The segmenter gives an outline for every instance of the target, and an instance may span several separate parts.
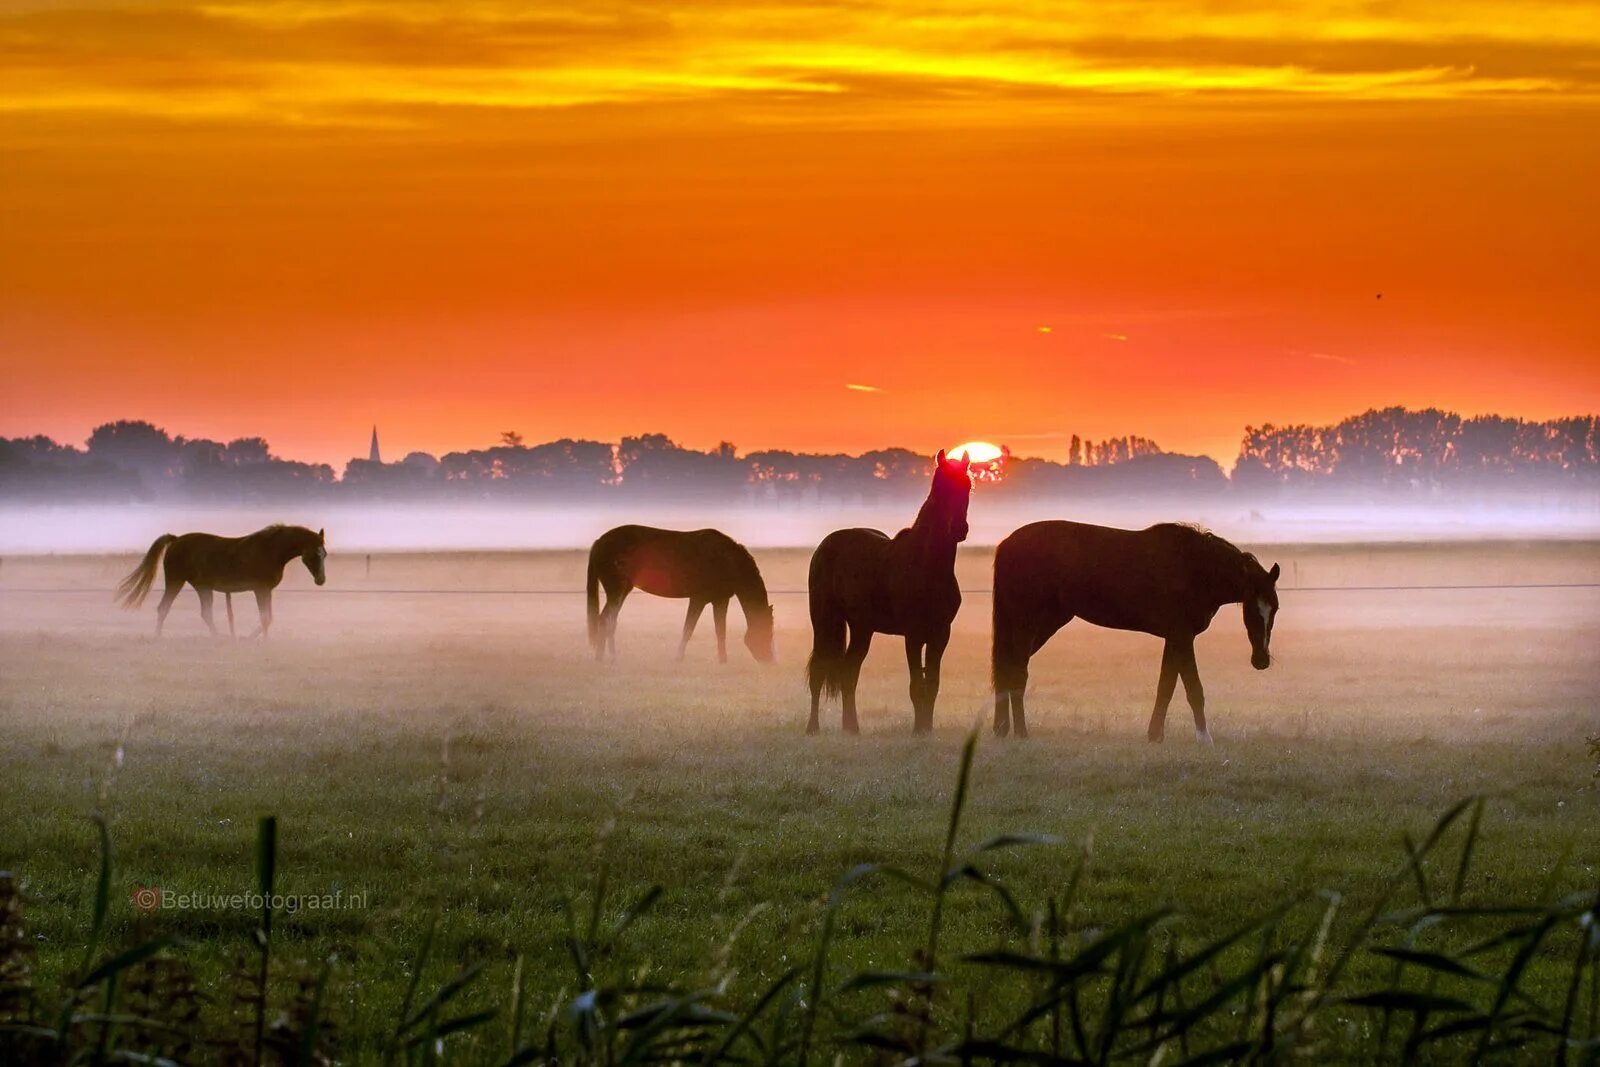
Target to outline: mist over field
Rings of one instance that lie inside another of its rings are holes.
[[[205,503],[0,505],[0,553],[117,553],[142,549],[160,534],[199,531],[238,536],[277,521],[326,529],[331,551],[517,550],[583,548],[607,528],[627,522],[682,529],[714,527],[753,547],[810,548],[832,529],[860,525],[893,533],[911,523],[917,501],[890,500],[873,504],[760,506],[722,503],[674,505],[654,502],[561,505],[513,503],[390,504],[312,501],[230,506]],[[1164,521],[1196,522],[1231,539],[1256,543],[1453,540],[1491,538],[1587,538],[1600,536],[1600,498],[1580,494],[1507,497],[1448,503],[1304,503],[1216,499],[986,501],[981,485],[972,504],[970,545],[994,545],[1021,524],[1044,519],[1068,519],[1134,528]]]
[[[1012,832],[1047,834],[1058,844],[999,852],[986,863],[1032,918],[1060,895],[1082,845],[1094,847],[1068,944],[1168,905],[1175,942],[1191,953],[1293,894],[1308,900],[1284,936],[1315,937],[1325,891],[1344,895],[1330,935],[1342,946],[1403,864],[1402,834],[1417,840],[1462,797],[1488,796],[1465,894],[1476,904],[1592,891],[1599,863],[1593,761],[1585,758],[1600,673],[1600,548],[1596,539],[1334,545],[1251,543],[1286,575],[1271,670],[1253,671],[1238,608],[1225,609],[1196,644],[1215,745],[1197,744],[1181,699],[1171,710],[1165,744],[1144,741],[1162,646],[1156,638],[1071,623],[1033,659],[1029,742],[988,733],[991,550],[966,545],[955,563],[965,602],[956,618],[931,738],[913,739],[900,641],[875,642],[861,677],[861,738],[842,735],[837,701],[824,708],[822,736],[804,737],[807,547],[754,551],[775,603],[777,664],[758,664],[745,652],[740,608],[729,611],[729,663],[716,663],[710,619],[676,662],[684,602],[637,594],[621,613],[616,663],[595,664],[584,633],[583,552],[333,552],[320,589],[297,560],[286,570],[270,641],[209,637],[190,591],[176,601],[162,640],[152,639],[154,604],[123,612],[109,598],[165,512],[57,512],[55,533],[80,545],[130,541],[112,555],[7,556],[0,574],[0,773],[11,789],[0,811],[0,869],[25,872],[42,986],[76,967],[93,892],[94,836],[84,812],[104,812],[116,851],[110,933],[117,943],[158,931],[185,938],[184,958],[207,988],[224,986],[255,919],[244,912],[130,906],[130,891],[223,896],[251,887],[256,817],[278,816],[283,891],[356,897],[362,907],[280,915],[274,975],[286,987],[299,961],[337,956],[334,1007],[349,1062],[376,1062],[425,931],[440,917],[427,991],[464,965],[484,965],[461,1010],[502,1010],[516,979],[539,1010],[573,996],[561,908],[607,870],[615,911],[659,884],[660,904],[631,928],[613,968],[681,981],[723,981],[731,1003],[750,1004],[788,967],[810,963],[829,889],[857,864],[885,861],[924,875],[935,863],[965,737],[981,730],[960,847]],[[827,960],[830,988],[849,974],[907,967],[927,925],[925,903],[905,887],[868,885],[847,898]],[[438,511],[431,532],[409,511],[331,509],[319,517],[354,542],[393,527],[436,539],[525,536],[523,521],[575,541],[619,515]],[[980,891],[953,893],[943,938],[952,959],[999,945],[1026,950]],[[1525,994],[1560,1009],[1576,923],[1568,922],[1521,978]],[[1368,1018],[1337,1004],[1323,1032],[1346,1036],[1317,1062],[1372,1062]],[[794,516],[745,512],[751,530],[800,539],[850,511]],[[990,1013],[1017,999],[1017,986],[970,966],[955,972]],[[1389,962],[1363,950],[1342,989],[1367,990],[1393,973]],[[497,1030],[467,1042],[458,1062],[500,1063]],[[196,512],[195,524],[250,526],[265,514]],[[1453,850],[1428,865],[1435,886],[1456,872]],[[241,637],[256,626],[255,604],[235,595]],[[1429,948],[1480,941],[1433,928]],[[1254,959],[1254,942],[1223,959],[1228,968]],[[847,1029],[828,1021],[818,1033],[843,1046]],[[1204,973],[1187,993],[1195,1003],[1212,987]],[[1233,1034],[1232,1014],[1207,1034]]]

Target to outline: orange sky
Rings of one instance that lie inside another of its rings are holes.
[[[1326,420],[1390,402],[1541,417],[1600,410],[1600,21],[1593,3],[1054,0],[527,4],[507,0],[0,2],[0,434],[44,433],[77,442],[101,420],[140,416],[193,436],[266,435],[281,455],[338,462],[362,452],[374,421],[390,454],[483,446],[513,428],[530,440],[661,431],[689,444],[857,450],[896,443],[926,450],[976,437],[1059,458],[1067,435],[1137,434],[1230,460],[1246,422]]]

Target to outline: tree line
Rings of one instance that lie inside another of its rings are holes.
[[[1371,410],[1331,425],[1247,426],[1233,473],[1233,482],[1242,487],[1346,485],[1430,490],[1449,487],[1542,486],[1584,483],[1593,486],[1600,475],[1600,417],[1590,415],[1533,422],[1494,414],[1467,418],[1436,408],[1417,410],[1395,407]]]
[[[759,503],[862,503],[925,492],[932,459],[907,449],[889,448],[853,455],[764,450],[742,454],[729,442],[707,451],[686,448],[660,433],[626,437],[615,443],[566,439],[529,445],[514,431],[490,447],[433,455],[416,451],[391,464],[352,458],[338,474],[332,466],[277,458],[264,438],[247,437],[225,442],[174,435],[144,420],[123,420],[96,427],[81,448],[40,436],[0,440],[0,497],[10,500],[136,500],[182,499],[246,502],[321,496],[354,500],[455,499],[713,499]],[[1150,439],[1132,436],[1095,441],[1072,436],[1063,462],[1005,455],[996,469],[983,472],[996,495],[1017,497],[1262,492],[1337,485],[1432,491],[1442,486],[1595,484],[1600,477],[1596,416],[1533,422],[1497,416],[1465,418],[1442,410],[1375,409],[1330,426],[1248,426],[1231,477],[1211,458],[1166,452]]]

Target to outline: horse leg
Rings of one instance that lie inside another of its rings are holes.
[[[936,634],[929,642],[926,649],[926,660],[923,673],[923,705],[917,716],[914,726],[914,733],[932,733],[934,710],[940,686],[940,667],[943,653],[948,643],[949,635],[947,630],[940,634]]]
[[[628,585],[622,585],[614,589],[608,586],[606,590],[606,602],[600,617],[601,638],[596,650],[596,657],[599,661],[607,655],[614,662],[617,657],[615,635],[618,616],[623,603],[633,588]]]
[[[231,596],[231,592],[225,592],[225,604],[229,630],[230,638],[236,638],[235,619]]]
[[[1019,737],[1026,737],[1026,730],[1022,716],[1022,699],[1028,676],[1028,663],[1033,650],[1031,642],[1025,634],[1001,632],[1001,614],[996,610],[996,633],[993,639],[992,667],[995,707],[993,730],[998,737],[1005,737],[1015,723]]]
[[[1168,638],[1164,646],[1155,706],[1146,737],[1151,742],[1159,742],[1163,739],[1165,717],[1176,685],[1182,650],[1182,641]]]
[[[1015,729],[1016,737],[1020,740],[1025,740],[1029,736],[1026,722],[1024,704],[1024,691],[1021,686],[1011,692],[1010,698],[1012,723]]]
[[[726,638],[726,624],[729,602],[727,598],[715,601],[712,605],[718,657],[720,663],[727,663]]]
[[[1211,744],[1212,740],[1207,727],[1205,712],[1205,694],[1198,674],[1197,661],[1192,643],[1179,663],[1179,671],[1194,718],[1197,742],[1204,744]]]
[[[260,617],[260,627],[258,634],[263,640],[267,638],[272,620],[272,589],[256,589],[255,596]]]
[[[908,635],[905,640],[905,651],[909,675],[909,689],[914,715],[913,733],[923,733],[924,707],[926,684],[926,673],[924,665],[924,652],[926,642]]]
[[[849,632],[849,643],[846,649],[843,663],[840,668],[843,711],[842,724],[844,732],[851,734],[859,734],[859,726],[856,705],[856,690],[862,665],[870,646],[873,631],[865,628],[858,629],[852,625]]]
[[[161,636],[165,620],[172,604],[181,591],[184,583],[181,581],[173,582],[169,580],[157,608],[156,637]]]
[[[685,657],[685,651],[705,605],[704,601],[691,598],[688,608],[676,658],[681,662]]]
[[[214,620],[214,594],[212,589],[196,587],[196,591],[199,599],[201,615],[212,636],[219,636]]]
[[[1034,639],[1024,645],[1026,651],[1020,656],[1020,666],[1015,669],[1011,691],[1011,715],[1017,739],[1025,739],[1029,736],[1025,717],[1024,694],[1028,678],[1028,666],[1032,655],[1040,651],[1050,638],[1071,620],[1070,616],[1059,625],[1047,627]]]

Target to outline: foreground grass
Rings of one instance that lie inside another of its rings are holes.
[[[254,869],[260,901],[249,904],[251,951],[222,974],[207,974],[186,955],[196,940],[166,932],[102,952],[115,880],[108,826],[96,815],[100,859],[81,961],[49,990],[30,975],[30,943],[15,879],[0,875],[0,1049],[19,1062],[323,1062],[328,1048],[350,1058],[431,1062],[449,1058],[483,1063],[798,1062],[860,1054],[906,1062],[1158,1062],[1174,1051],[1185,1063],[1252,1062],[1264,1058],[1364,1062],[1428,1058],[1600,1062],[1600,885],[1558,895],[1558,868],[1538,898],[1490,896],[1473,876],[1485,805],[1481,797],[1452,806],[1423,837],[1404,836],[1406,859],[1345,922],[1341,893],[1289,893],[1264,912],[1240,909],[1227,933],[1188,933],[1165,906],[1094,924],[1078,914],[1092,854],[1086,845],[1065,884],[1030,918],[991,861],[997,852],[1055,844],[1046,834],[999,834],[969,845],[961,831],[972,788],[976,732],[963,746],[939,857],[929,870],[874,861],[854,865],[832,886],[804,951],[769,944],[754,951],[780,974],[751,987],[732,961],[735,940],[766,904],[749,909],[718,952],[686,974],[658,974],[635,936],[664,894],[658,884],[614,906],[609,855],[595,856],[587,902],[561,901],[572,980],[527,1027],[530,971],[518,953],[506,987],[480,981],[493,954],[468,951],[438,986],[425,978],[436,941],[438,912],[429,921],[397,1002],[350,981],[348,994],[372,1029],[341,1038],[329,1002],[338,952],[327,951],[314,972],[304,959],[272,967],[284,937],[279,893],[277,819],[259,820]],[[897,936],[899,966],[839,966],[849,916],[864,907],[882,913],[882,882],[908,887],[926,926]],[[990,892],[1000,906],[973,930],[956,917],[976,915],[963,887]],[[952,949],[958,931],[988,941],[987,949]],[[530,973],[554,967],[557,953],[547,952]],[[233,1002],[197,991],[232,988]]]
[[[277,815],[276,886],[282,893],[365,893],[366,907],[278,915],[272,937],[286,986],[335,956],[326,1009],[348,1057],[371,1056],[392,1029],[426,933],[438,917],[421,988],[432,990],[469,962],[485,964],[458,1009],[505,1009],[518,959],[529,1020],[580,993],[568,955],[567,900],[587,906],[599,868],[608,870],[607,923],[654,884],[664,893],[632,926],[616,968],[676,988],[724,980],[729,1003],[746,1007],[789,970],[813,961],[826,899],[842,872],[869,861],[934,876],[965,735],[983,706],[982,602],[952,647],[936,737],[905,737],[903,665],[893,645],[875,650],[863,690],[868,737],[801,737],[795,628],[779,632],[790,667],[708,664],[703,635],[683,667],[669,659],[676,610],[629,609],[623,664],[594,671],[566,614],[437,602],[351,606],[306,596],[279,607],[279,638],[264,648],[177,635],[159,646],[139,634],[48,625],[0,633],[0,866],[21,873],[37,985],[53,989],[79,966],[100,864],[91,811],[105,814],[117,857],[104,943],[123,946],[157,934],[181,937],[203,988],[218,990],[251,952],[259,915],[227,910],[136,912],[129,899],[135,886],[227,894],[255,886],[257,817]],[[1177,708],[1168,745],[1141,741],[1154,649],[1139,641],[1083,629],[1036,666],[1035,740],[978,746],[961,844],[1014,830],[1052,835],[1062,843],[998,852],[986,864],[1041,926],[1092,840],[1090,866],[1071,910],[1073,932],[1113,929],[1166,906],[1161,936],[1198,946],[1296,894],[1341,893],[1332,936],[1348,936],[1404,866],[1403,835],[1421,841],[1440,814],[1469,794],[1487,797],[1465,893],[1474,901],[1544,902],[1594,888],[1600,857],[1593,765],[1582,740],[1597,730],[1593,606],[1495,604],[1491,613],[1412,601],[1333,611],[1290,600],[1273,672],[1249,673],[1235,619],[1222,619],[1201,650],[1219,744],[1205,750],[1190,743]],[[892,880],[846,896],[837,912],[828,976],[913,968],[928,931],[927,899]],[[943,909],[946,958],[1026,941],[986,892],[961,890]],[[987,967],[952,964],[981,1024],[1017,1006],[1024,991]],[[1571,959],[1555,947],[1534,954],[1521,988],[1544,1004],[1562,1002]],[[1351,989],[1388,979],[1388,964],[1365,953],[1352,962]],[[1342,1040],[1358,1060],[1376,1021],[1355,1013]],[[861,1015],[882,1006],[883,990],[854,993]],[[1320,908],[1295,912],[1296,937],[1316,927]],[[822,1022],[830,1051],[844,1029]]]

